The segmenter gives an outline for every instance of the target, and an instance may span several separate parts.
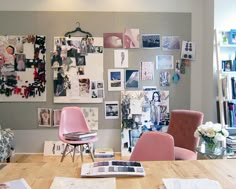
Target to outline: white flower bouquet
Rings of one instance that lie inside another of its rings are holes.
[[[206,123],[199,126],[198,127],[194,133],[194,136],[197,137],[201,137],[205,142],[208,146],[209,148],[213,148],[216,147],[217,143],[220,141],[224,141],[227,136],[229,135],[228,131],[224,128],[222,128],[221,124],[217,123],[207,122]]]

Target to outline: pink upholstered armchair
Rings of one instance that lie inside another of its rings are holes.
[[[168,133],[173,136],[175,145],[175,159],[178,160],[196,160],[197,158],[197,154],[195,150],[197,146],[199,143],[199,138],[194,138],[194,133],[198,126],[202,124],[204,116],[202,112],[190,110],[172,110],[170,116],[170,123],[167,132]]]
[[[169,160],[174,160],[174,140],[172,136],[166,133],[155,131],[150,131],[148,132],[144,132],[136,144],[132,153],[130,157],[130,161],[150,161]]]

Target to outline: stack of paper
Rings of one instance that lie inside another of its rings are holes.
[[[59,177],[55,177],[50,187],[50,189],[90,189],[116,189],[116,182],[115,178],[88,178],[77,178]]]
[[[162,179],[164,183],[166,189],[202,189],[206,188],[209,189],[222,189],[222,188],[218,181],[212,180],[206,178],[200,179],[183,179],[172,178],[168,179]]]
[[[7,182],[1,183],[0,181],[0,188],[4,188],[9,189],[7,188],[12,189],[31,189],[31,188],[25,180],[25,179],[22,178],[17,180],[12,180]]]

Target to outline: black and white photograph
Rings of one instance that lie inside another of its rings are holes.
[[[52,117],[52,109],[46,108],[38,108],[38,122],[39,126],[44,127],[51,127]]]
[[[141,36],[142,42],[142,48],[160,48],[160,35],[158,34],[144,34]]]
[[[119,117],[119,102],[117,101],[105,101],[105,119],[118,119]]]

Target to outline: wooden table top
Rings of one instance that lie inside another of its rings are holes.
[[[127,188],[132,189],[142,189],[146,188],[151,189],[157,189],[163,186],[162,178],[206,178],[213,179],[219,181],[223,189],[229,189],[236,188],[236,159],[218,159],[216,160],[204,160],[182,161],[165,161],[145,162],[141,162],[144,168],[146,173],[146,177],[127,177],[117,178],[116,181],[117,189],[123,189]],[[30,186],[34,189],[49,189],[54,177],[54,176],[71,177],[80,178],[80,170],[81,164],[76,163],[64,162],[63,163],[57,162],[53,163],[49,162],[47,163],[10,163],[6,166],[0,170],[0,182],[4,182],[21,178],[24,178]]]

